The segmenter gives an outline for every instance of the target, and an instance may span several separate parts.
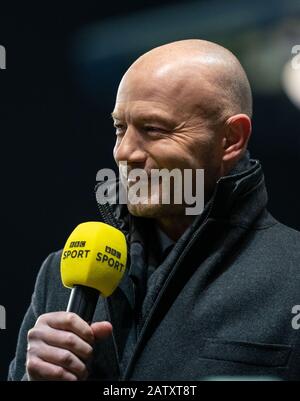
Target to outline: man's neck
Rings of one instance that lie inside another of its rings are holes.
[[[160,229],[170,238],[176,242],[191,224],[195,218],[196,217],[192,215],[190,216],[172,216],[164,218],[158,219],[157,218],[157,223]]]

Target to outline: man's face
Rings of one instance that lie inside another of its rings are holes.
[[[189,76],[188,71],[177,72],[166,69],[151,71],[145,66],[139,66],[129,71],[123,78],[118,89],[115,107],[112,114],[116,131],[116,141],[113,153],[116,162],[119,166],[121,179],[124,175],[123,167],[125,161],[127,165],[127,175],[132,169],[139,168],[145,170],[149,178],[152,169],[166,169],[170,171],[176,168],[181,170],[188,169],[204,169],[205,185],[205,196],[210,193],[220,173],[222,156],[221,151],[221,144],[217,134],[213,132],[208,121],[204,119],[199,100],[203,94],[195,89],[194,78]],[[162,182],[151,193],[150,180],[145,184],[149,189],[148,199],[141,204],[134,204],[128,201],[128,208],[132,215],[155,218],[184,215],[185,206],[172,203],[170,205],[162,204],[161,199],[159,203],[152,201],[162,194]],[[137,182],[127,180],[128,189]],[[171,194],[175,190],[171,187]]]

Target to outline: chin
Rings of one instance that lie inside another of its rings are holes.
[[[148,218],[152,218],[156,219],[161,218],[173,216],[178,216],[183,214],[183,208],[178,205],[152,204],[130,204],[130,202],[127,206],[130,213],[135,216],[140,217]]]
[[[153,218],[157,217],[160,213],[160,205],[155,205],[135,204],[130,204],[130,202],[127,206],[130,213],[135,216],[140,217]]]

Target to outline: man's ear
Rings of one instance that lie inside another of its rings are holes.
[[[252,127],[251,124],[251,119],[245,114],[238,114],[228,118],[225,124],[225,131],[223,139],[223,163],[230,164],[236,162],[244,152],[247,146],[248,141],[250,136]]]

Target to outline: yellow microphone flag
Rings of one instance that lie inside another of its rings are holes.
[[[63,285],[72,289],[75,285],[79,285],[93,288],[99,291],[101,295],[105,297],[110,296],[119,284],[125,272],[127,259],[127,247],[125,235],[119,230],[107,224],[100,222],[85,222],[77,226],[70,235],[63,250],[61,261],[61,274]]]

